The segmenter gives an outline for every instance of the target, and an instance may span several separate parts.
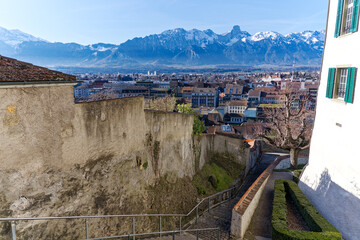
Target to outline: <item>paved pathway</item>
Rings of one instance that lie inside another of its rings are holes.
[[[273,161],[278,155],[274,154],[264,154],[262,159],[260,163],[249,173],[244,182],[237,196],[228,203],[223,204],[217,207],[210,210],[210,213],[206,212],[199,218],[198,223],[193,224],[189,229],[212,228],[220,228],[221,232],[221,239],[223,240],[230,239],[230,233],[231,221],[232,209],[235,204],[239,201],[241,197],[252,184],[258,177]],[[210,234],[206,233],[198,235],[204,240],[217,239],[217,233],[213,232],[215,233]]]
[[[279,179],[290,180],[292,179],[292,172],[273,172],[268,181],[265,187],[259,202],[259,204],[253,216],[252,220],[246,233],[244,239],[249,240],[257,239],[255,240],[266,239],[271,239],[272,234],[271,222],[272,208],[272,204],[274,193],[274,184],[275,180]]]

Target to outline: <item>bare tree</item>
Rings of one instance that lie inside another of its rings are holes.
[[[262,138],[266,143],[279,148],[290,151],[290,161],[292,168],[296,169],[298,164],[299,151],[309,148],[312,133],[314,113],[308,110],[307,107],[310,100],[306,92],[294,88],[288,87],[280,92],[281,102],[278,106],[265,107],[263,110],[264,123],[262,126],[258,126],[255,131],[256,135]]]
[[[176,99],[175,98],[170,96],[167,96],[165,97],[153,99],[149,99],[146,101],[149,101],[145,105],[148,109],[164,111],[168,111],[172,112],[175,108]]]
[[[115,99],[119,98],[119,95],[114,92],[110,90],[102,90],[102,91],[92,94],[85,100],[86,102],[101,101],[106,100]]]

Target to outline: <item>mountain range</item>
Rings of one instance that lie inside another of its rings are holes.
[[[204,31],[195,29],[189,30],[178,28],[147,36],[135,38],[118,45],[101,43],[86,45],[71,43],[50,42],[16,30],[9,30],[0,27],[0,55],[6,56],[48,67],[64,67],[68,66],[81,67],[112,67],[131,68],[151,66],[180,66],[184,67],[225,65],[234,66],[252,66],[269,65],[290,66],[294,63],[298,65],[319,66],[321,61],[325,36],[325,31],[306,31],[284,35],[274,32],[260,32],[252,35],[242,30],[236,24],[230,32],[223,34],[218,34],[209,29]]]

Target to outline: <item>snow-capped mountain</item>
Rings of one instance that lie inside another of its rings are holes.
[[[29,34],[24,33],[18,30],[8,30],[4,28],[0,27],[0,41],[1,41],[6,44],[11,46],[15,46],[23,42],[30,41],[44,41],[43,39],[37,38]]]
[[[325,35],[325,31],[307,31],[283,35],[279,33],[269,31],[257,33],[253,35],[245,31],[241,30],[239,26],[234,26],[230,32],[222,34],[216,34],[210,29],[202,31],[197,29],[187,30],[180,28],[165,31],[161,33],[132,39],[119,45],[99,43],[86,46],[74,43],[51,43],[19,31],[0,28],[0,55],[5,55],[41,65],[73,66],[82,66],[125,67],[130,65],[134,67],[147,65],[158,66],[185,65],[189,66],[200,65],[210,65],[228,64],[245,66],[266,64],[279,65],[292,65],[293,61],[303,65],[320,65]]]
[[[301,41],[305,42],[309,44],[313,44],[319,42],[324,42],[325,40],[325,31],[323,30],[321,31],[307,31],[296,33],[291,33],[286,35],[285,37],[294,41],[296,41],[301,42]]]
[[[265,32],[259,32],[250,37],[249,36],[249,40],[257,42],[257,41],[268,40],[275,40],[282,39],[284,36],[276,32],[267,31]]]

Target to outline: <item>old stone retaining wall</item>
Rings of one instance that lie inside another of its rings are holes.
[[[195,171],[206,162],[211,152],[233,152],[240,163],[248,164],[249,149],[241,139],[224,136],[203,136],[193,139],[192,135],[193,115],[144,110],[144,101],[142,97],[128,98],[97,102],[74,104],[73,93],[73,85],[62,85],[32,85],[4,86],[0,88],[0,170],[0,217],[62,216],[112,214],[169,213],[185,213],[196,204],[197,189],[190,183]],[[17,224],[18,239],[67,239],[75,239],[84,238],[84,223],[71,221],[36,222],[30,221]],[[91,220],[90,224],[91,237],[130,232],[131,220],[114,219],[110,221]],[[148,231],[157,219],[145,218],[136,223],[137,231]],[[0,239],[9,239],[9,225],[0,224]],[[164,225],[169,224],[175,221],[169,220]],[[172,204],[181,199],[180,203]]]
[[[259,147],[256,151],[252,152],[250,148],[244,140],[240,135],[222,134],[216,134],[203,134],[199,136],[195,136],[194,141],[194,149],[197,161],[199,162],[200,169],[211,157],[212,153],[225,153],[230,154],[234,157],[235,161],[245,166],[246,175],[252,167],[253,160],[258,158],[260,154]]]

